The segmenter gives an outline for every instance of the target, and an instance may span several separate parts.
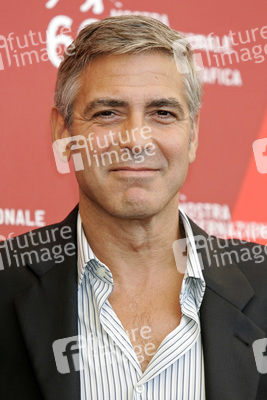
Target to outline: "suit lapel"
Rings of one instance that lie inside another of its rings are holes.
[[[213,245],[213,250],[208,254],[210,246],[202,246],[200,251],[203,267],[203,275],[206,282],[206,289],[200,312],[205,371],[206,393],[207,400],[220,400],[231,399],[256,400],[259,379],[252,348],[252,344],[255,340],[265,337],[265,333],[246,316],[242,311],[254,295],[253,289],[236,264],[220,265],[218,255],[223,250]],[[194,236],[200,235],[206,239],[208,235],[190,220]]]
[[[80,379],[79,372],[74,371],[64,374],[58,372],[52,346],[54,341],[57,340],[77,336],[78,332],[77,321],[77,263],[75,254],[65,258],[64,262],[56,264],[50,262],[33,264],[30,267],[39,277],[38,281],[23,294],[15,299],[15,304],[21,329],[31,362],[44,399],[49,400],[56,400],[60,399],[69,400],[80,400]],[[76,231],[77,207],[67,219],[57,226],[71,226],[71,237],[68,242],[76,243]],[[62,246],[67,242],[62,241]]]

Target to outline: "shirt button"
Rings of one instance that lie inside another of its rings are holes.
[[[136,387],[136,391],[139,393],[143,393],[144,389],[144,385],[141,385]]]
[[[99,277],[103,278],[106,274],[105,268],[104,267],[100,267],[98,270],[98,273]]]

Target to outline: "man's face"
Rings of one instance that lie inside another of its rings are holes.
[[[194,125],[192,139],[189,147],[191,127],[182,81],[175,64],[170,57],[160,53],[149,53],[151,54],[102,56],[94,60],[82,75],[82,88],[75,102],[73,117],[72,135],[81,135],[87,139],[91,162],[90,167],[83,152],[85,170],[75,171],[82,198],[97,206],[116,217],[138,219],[150,217],[173,205],[178,205],[178,194],[186,178],[189,163],[194,162],[197,145],[197,120]]]

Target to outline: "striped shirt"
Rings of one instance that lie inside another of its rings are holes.
[[[108,298],[113,289],[113,277],[108,267],[95,257],[84,233],[79,213],[77,222],[78,262],[78,334],[86,340],[86,346],[80,346],[80,370],[81,400],[205,400],[204,367],[200,327],[199,311],[205,290],[205,283],[198,258],[191,226],[185,214],[180,209],[179,214],[185,230],[187,246],[187,265],[181,288],[180,301],[182,315],[180,323],[172,332],[167,335],[155,353],[145,371],[143,373],[136,354],[125,330],[110,304]]]

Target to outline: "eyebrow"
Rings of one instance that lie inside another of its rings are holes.
[[[125,101],[111,98],[99,98],[90,102],[85,108],[83,112],[84,116],[86,116],[96,108],[99,106],[112,107],[124,107],[129,106],[129,103]]]
[[[169,107],[177,110],[178,114],[181,119],[185,118],[185,111],[183,105],[175,98],[158,98],[160,99],[149,100],[145,105],[146,108],[151,108],[155,107],[158,108]],[[99,98],[95,99],[88,104],[86,106],[83,112],[84,116],[86,116],[96,108],[100,106],[109,107],[125,107],[129,106],[129,102],[127,101],[112,98],[106,97],[108,98]]]
[[[183,105],[175,98],[159,98],[161,99],[157,99],[153,100],[146,104],[146,107],[150,108],[151,107],[163,108],[164,107],[169,107],[177,110],[178,113],[180,118],[185,118],[185,111]]]

